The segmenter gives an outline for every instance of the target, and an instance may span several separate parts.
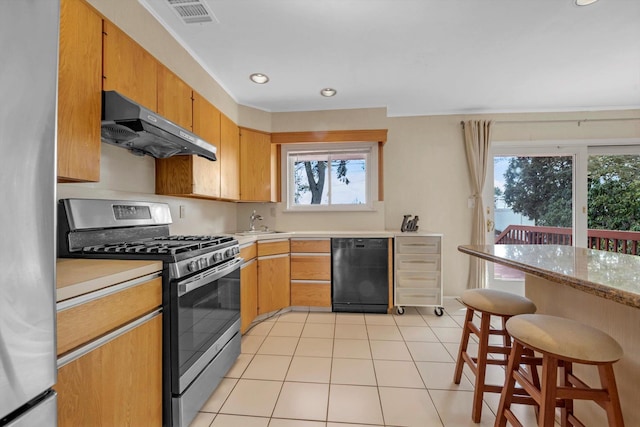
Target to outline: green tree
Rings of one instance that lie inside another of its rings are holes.
[[[612,156],[602,155],[600,156],[590,156],[588,170],[588,188],[589,194],[588,213],[588,228],[595,229],[640,231],[640,156],[634,155],[620,155]]]
[[[322,200],[322,196],[326,178],[327,161],[301,161],[295,163],[295,183],[296,187],[295,198],[295,203],[299,203],[302,193],[309,191],[311,192],[311,204],[320,204]],[[347,164],[348,160],[332,160],[330,168],[335,169],[337,179],[348,185],[350,182],[347,176],[348,169]],[[304,169],[304,174],[300,173]],[[306,180],[302,177],[306,177]]]
[[[505,180],[504,201],[516,213],[522,214],[535,221],[536,225],[543,226],[570,227],[572,222],[572,158],[568,156],[560,157],[511,157],[504,175]]]
[[[545,226],[570,227],[572,215],[572,160],[570,156],[562,157],[511,157],[504,176],[505,180],[504,198],[506,203],[514,211],[535,220],[536,225]],[[640,231],[640,155],[603,155],[590,157],[588,167],[588,228],[630,231]]]

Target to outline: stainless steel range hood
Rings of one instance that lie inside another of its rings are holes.
[[[177,155],[197,155],[215,161],[216,157],[216,147],[200,138],[196,135],[114,91],[103,91],[101,138],[104,142],[125,148],[137,155],[148,155],[155,158],[165,158]]]

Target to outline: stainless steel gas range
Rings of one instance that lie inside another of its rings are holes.
[[[171,218],[169,207],[164,203],[95,199],[61,199],[58,208],[58,257],[122,259],[146,259],[163,261],[163,390],[164,426],[187,427],[240,354],[240,269],[239,246],[237,240],[228,236],[174,236],[169,233]]]

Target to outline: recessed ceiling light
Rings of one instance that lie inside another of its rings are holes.
[[[259,73],[254,73],[250,75],[250,79],[255,83],[260,84],[264,84],[268,82],[269,81],[269,77],[265,74]]]
[[[322,96],[326,97],[330,97],[335,96],[337,92],[335,89],[331,88],[323,88],[320,92]]]
[[[579,6],[586,6],[594,3],[599,0],[575,0],[576,5]]]

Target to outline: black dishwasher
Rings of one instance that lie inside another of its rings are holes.
[[[389,283],[388,238],[383,238],[331,238],[332,252],[332,312],[387,313],[389,298]]]

